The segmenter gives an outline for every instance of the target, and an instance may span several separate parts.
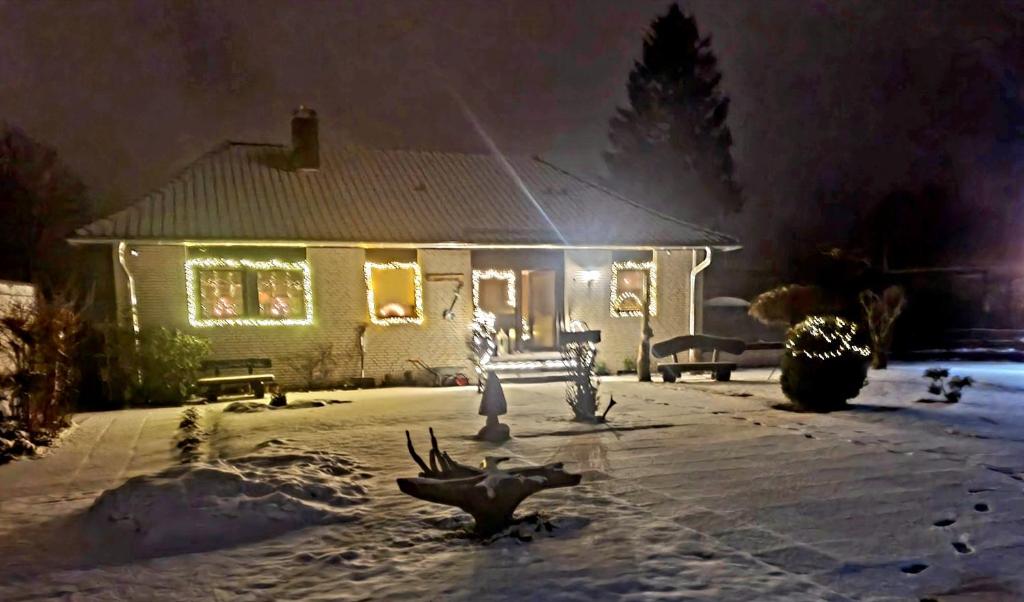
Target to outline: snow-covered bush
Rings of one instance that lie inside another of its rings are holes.
[[[141,332],[137,342],[131,333],[120,330],[109,332],[107,338],[108,364],[106,368],[106,378],[109,394],[133,405],[172,405],[182,403],[194,390],[202,363],[210,354],[210,344],[207,339],[164,328]]]
[[[787,335],[786,350],[782,358],[781,384],[783,391],[790,400],[803,408],[818,411],[827,411],[843,407],[847,400],[857,396],[866,379],[870,349],[862,343],[856,324],[835,316],[810,316],[792,328]]]
[[[599,382],[596,369],[597,345],[585,336],[581,336],[571,342],[563,342],[560,350],[564,366],[569,375],[566,392],[566,400],[573,412],[575,420],[591,422],[598,421],[598,392]],[[574,322],[570,327],[570,332],[578,332],[584,335],[593,331],[587,331],[585,325],[580,322]]]
[[[783,325],[792,326],[797,324],[811,315],[827,312],[831,309],[825,301],[825,294],[819,287],[804,285],[793,284],[778,287],[760,294],[753,301],[748,311],[750,316],[767,325]]]
[[[77,397],[80,374],[77,363],[76,350],[83,332],[83,321],[76,303],[66,298],[58,296],[51,299],[39,298],[31,308],[17,307],[0,319],[0,352],[7,356],[8,371],[0,375],[0,388],[6,389],[10,398],[5,401],[5,412],[31,434],[42,433],[63,427],[68,423],[68,416]]]
[[[470,353],[468,358],[472,363],[477,376],[477,384],[478,392],[483,392],[484,375],[486,371],[486,366],[497,352],[496,333],[494,326],[494,315],[478,310],[470,327],[470,334],[467,342],[467,346]]]
[[[928,392],[933,395],[944,397],[947,403],[956,403],[960,401],[963,389],[972,386],[974,382],[973,378],[969,376],[955,376],[950,377],[950,373],[948,369],[940,368],[931,368],[924,371],[924,377],[932,380],[928,387]]]

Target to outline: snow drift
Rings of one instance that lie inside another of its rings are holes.
[[[366,489],[358,482],[368,477],[355,462],[340,454],[289,447],[285,442],[274,440],[260,445],[252,455],[209,463],[198,463],[172,468],[155,475],[135,477],[99,496],[84,517],[85,536],[106,554],[116,556],[151,557],[211,550],[264,539],[309,526],[355,520],[360,516],[354,507],[366,501]]]

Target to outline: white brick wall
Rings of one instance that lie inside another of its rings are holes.
[[[285,384],[301,384],[301,376],[288,363],[313,351],[315,344],[332,342],[338,363],[333,378],[359,376],[358,327],[368,321],[363,268],[364,250],[348,248],[308,248],[307,255],[311,265],[314,300],[314,325],[304,326],[190,328],[188,323],[184,276],[185,246],[136,246],[137,255],[126,258],[136,284],[141,328],[164,326],[198,334],[211,340],[216,358],[271,357],[278,380]],[[366,375],[381,380],[387,373],[398,378],[407,370],[423,375],[406,360],[416,358],[434,366],[462,366],[464,372],[471,373],[465,344],[472,315],[471,282],[471,258],[469,250],[425,250],[418,252],[424,278],[424,322],[420,325],[367,326]],[[612,371],[621,369],[625,357],[634,357],[639,340],[640,318],[612,318],[609,313],[611,251],[566,251],[565,305],[568,317],[586,320],[590,327],[603,330],[598,358]],[[690,251],[658,251],[658,315],[652,321],[656,340],[686,333],[688,326],[688,287],[693,257]],[[451,303],[457,283],[447,278],[460,273],[466,285],[454,309],[456,320],[444,321],[441,314]],[[576,281],[576,272],[583,269],[599,270],[602,278],[590,285]]]
[[[610,287],[612,252],[603,250],[568,250],[565,256],[566,312],[569,318],[584,320],[590,328],[602,331],[602,342],[598,348],[598,361],[604,363],[611,372],[622,369],[625,358],[635,359],[641,335],[641,317],[614,317],[610,315]],[[693,252],[688,250],[656,251],[657,273],[657,316],[652,316],[651,326],[654,333],[653,342],[683,334],[689,334],[689,274],[693,264]],[[592,283],[579,282],[577,271],[592,270],[600,273],[599,279]]]
[[[331,342],[338,363],[332,379],[359,376],[358,327],[369,321],[363,273],[364,250],[348,248],[309,248],[306,254],[311,266],[314,304],[314,325],[305,326],[237,327],[192,328],[188,323],[184,275],[185,246],[135,246],[138,255],[126,258],[135,280],[141,328],[165,326],[204,336],[212,342],[214,357],[221,359],[249,357],[270,357],[279,381],[285,384],[302,384],[301,374],[288,364],[312,352],[317,344]],[[467,371],[465,340],[471,315],[471,300],[469,290],[470,256],[468,251],[424,250],[419,253],[424,279],[424,321],[422,325],[367,326],[366,375],[380,380],[387,374],[398,377],[406,370],[419,371],[406,360],[419,357],[430,365],[460,365]],[[460,273],[467,283],[456,309],[456,321],[443,321],[441,312],[450,305],[457,282],[433,281],[430,276],[436,273]]]

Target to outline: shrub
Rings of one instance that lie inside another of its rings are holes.
[[[947,403],[957,403],[961,399],[963,389],[972,386],[974,382],[973,378],[969,376],[950,376],[949,370],[942,368],[931,368],[924,371],[924,377],[932,380],[928,387],[928,392],[933,395],[940,395],[945,398]]]
[[[467,340],[467,347],[469,351],[468,359],[472,364],[477,375],[477,386],[478,392],[483,392],[484,375],[487,365],[497,352],[496,333],[494,326],[494,316],[478,310],[470,327],[470,334]]]
[[[110,394],[132,405],[172,405],[179,404],[188,398],[194,390],[202,362],[210,353],[210,343],[204,338],[164,328],[142,331],[137,340],[131,334],[121,329],[110,331],[107,338],[108,361],[106,380]]]
[[[338,355],[335,351],[332,342],[313,344],[307,352],[297,354],[285,361],[292,369],[302,375],[306,390],[312,390],[328,386],[338,363]]]
[[[891,346],[893,325],[905,306],[906,302],[904,290],[898,286],[890,286],[884,290],[881,296],[870,290],[863,290],[858,297],[866,315],[872,346],[872,368],[883,369],[887,367],[889,350]]]
[[[561,348],[561,354],[570,378],[567,381],[566,400],[572,411],[576,420],[591,422],[597,421],[598,403],[597,397],[599,384],[596,373],[595,364],[597,349],[595,344],[586,342],[564,344]]]
[[[782,358],[782,371],[780,380],[783,391],[790,400],[803,408],[818,411],[828,411],[843,407],[847,400],[857,396],[865,381],[870,350],[860,343],[856,324],[835,316],[810,316],[789,330],[786,343],[786,351]]]
[[[78,392],[79,374],[75,353],[83,331],[83,320],[75,303],[61,296],[51,299],[39,298],[32,308],[16,307],[0,320],[0,347],[8,357],[10,369],[0,376],[0,387],[11,391],[7,405],[12,418],[32,434],[65,426]]]
[[[792,284],[779,287],[765,292],[757,296],[752,303],[748,311],[749,315],[767,325],[776,325],[783,324],[791,327],[811,315],[828,312],[832,310],[826,302],[824,292],[818,287]]]
[[[631,373],[635,373],[637,368],[636,359],[628,356],[623,360],[623,371]]]

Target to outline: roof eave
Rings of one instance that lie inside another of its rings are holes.
[[[469,249],[610,249],[615,250],[656,249],[680,249],[709,248],[726,252],[738,249],[742,247],[734,242],[726,243],[692,242],[686,243],[648,244],[601,244],[597,243],[575,244],[529,243],[488,243],[449,241],[445,242],[417,242],[409,243],[356,241],[312,240],[206,239],[128,238],[111,236],[99,237],[83,237],[79,236],[67,239],[71,245],[109,244],[122,243],[140,245],[226,246],[309,247],[390,248]]]

